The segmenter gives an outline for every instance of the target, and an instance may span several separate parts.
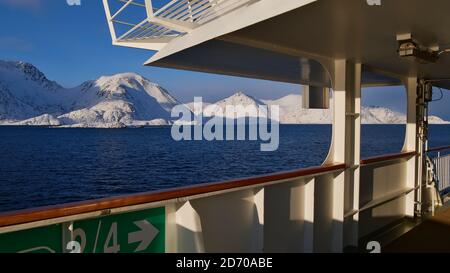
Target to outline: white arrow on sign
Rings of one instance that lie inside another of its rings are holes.
[[[136,248],[135,252],[146,250],[157,235],[159,232],[152,224],[145,220],[140,220],[142,221],[137,221],[133,223],[140,228],[140,230],[135,232],[129,233],[128,236],[128,242],[129,244],[133,243],[140,242],[139,246]]]

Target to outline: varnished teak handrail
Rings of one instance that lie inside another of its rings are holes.
[[[343,171],[346,169],[345,164],[331,164],[318,167],[307,168],[293,171],[276,173],[272,174],[222,182],[196,185],[165,190],[134,194],[125,196],[104,198],[98,200],[94,200],[51,206],[0,213],[0,227],[22,224],[39,221],[105,210],[137,205],[170,200],[180,198],[221,191],[241,188],[251,186],[256,186],[271,182],[323,174],[328,172]],[[369,158],[361,161],[362,166],[404,158],[413,157],[416,153],[414,152],[404,152],[396,154]]]
[[[72,203],[60,205],[36,208],[10,212],[0,213],[0,227],[2,227],[39,221],[63,217],[92,212],[156,202],[169,200],[226,190],[235,189],[244,187],[261,185],[270,182],[316,175],[334,171],[345,170],[345,164],[334,164],[297,170],[295,171],[283,172],[267,175],[229,181],[196,185],[185,187],[166,190],[135,194],[119,197],[115,197]]]
[[[412,151],[410,152],[404,152],[386,155],[373,157],[368,158],[361,160],[361,166],[365,166],[375,164],[389,161],[394,160],[405,158],[412,157],[416,155],[416,152]]]
[[[450,150],[450,146],[443,146],[441,147],[431,148],[426,151],[428,152],[437,152],[446,150]]]

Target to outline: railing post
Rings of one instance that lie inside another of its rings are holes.
[[[178,204],[180,205],[176,210],[175,220],[176,232],[176,252],[199,253],[205,253],[205,249],[203,233],[202,225],[200,216],[197,212],[192,205],[190,201]]]

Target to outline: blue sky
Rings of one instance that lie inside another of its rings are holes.
[[[65,0],[0,0],[0,15],[2,27],[0,31],[0,59],[26,61],[35,65],[47,75],[51,80],[55,80],[64,86],[71,87],[78,85],[87,80],[95,79],[102,75],[107,75],[124,72],[136,72],[163,86],[182,102],[191,101],[194,96],[203,96],[206,101],[214,101],[225,97],[239,91],[243,91],[250,95],[263,99],[278,98],[288,94],[300,92],[300,86],[282,83],[216,75],[159,68],[145,67],[141,64],[155,52],[112,46],[101,0],[82,0],[82,6],[68,6]],[[387,106],[395,110],[404,111],[405,94],[403,88],[371,88],[363,92],[363,104]],[[431,112],[450,120],[450,107],[446,107],[450,93],[446,97],[442,102],[433,103]]]

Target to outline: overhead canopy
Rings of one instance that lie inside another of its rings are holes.
[[[367,86],[386,85],[399,85],[401,77],[414,76],[433,80],[442,79],[450,79],[450,55],[443,54],[437,63],[423,64],[399,57],[397,35],[410,33],[425,46],[438,46],[442,49],[450,48],[450,0],[397,0],[381,1],[381,6],[371,6],[364,0],[319,0],[302,5],[294,9],[256,23],[240,28],[232,28],[226,33],[210,30],[226,27],[223,22],[239,20],[245,21],[259,10],[266,0],[256,1],[254,10],[249,4],[246,10],[225,15],[222,21],[216,20],[194,30],[190,33],[176,39],[150,59],[146,64],[154,66],[167,67],[296,83],[330,86],[330,80],[328,74],[318,61],[322,58],[343,58],[363,63],[363,84]],[[445,88],[450,88],[450,81],[437,81],[434,85]],[[287,0],[280,0],[280,4]]]

